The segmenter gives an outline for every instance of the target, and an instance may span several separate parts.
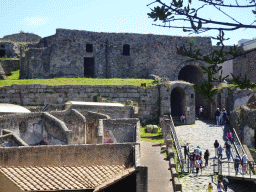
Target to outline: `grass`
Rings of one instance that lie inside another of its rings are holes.
[[[156,85],[152,83],[155,80],[149,79],[123,79],[119,78],[107,79],[87,78],[63,78],[43,79],[18,79],[19,77],[19,69],[18,71],[14,71],[8,78],[8,80],[1,80],[0,82],[0,86],[4,86],[16,84],[20,85],[21,84],[35,84],[56,85],[130,85],[141,86],[141,83],[146,83],[146,88],[154,87]]]
[[[142,127],[140,128],[141,134],[140,133],[141,137],[146,137],[148,136],[153,138],[141,138],[141,140],[155,143],[164,143],[163,135],[161,131],[160,130],[159,128],[157,133],[149,133],[146,131],[146,127]]]

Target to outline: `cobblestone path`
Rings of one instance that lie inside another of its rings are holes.
[[[224,137],[226,134],[228,128],[224,128],[224,126],[218,126],[213,124],[213,121],[204,121],[196,120],[195,125],[186,125],[176,126],[175,128],[177,136],[181,145],[185,145],[185,143],[189,143],[190,151],[191,151],[199,145],[202,152],[202,157],[207,148],[210,151],[209,164],[207,167],[203,166],[202,171],[199,172],[198,176],[196,176],[196,173],[191,173],[179,179],[179,180],[182,185],[183,192],[206,192],[207,188],[210,181],[214,187],[214,191],[217,191],[217,176],[213,174],[213,159],[215,159],[215,153],[214,144],[215,140],[219,140],[218,141],[223,148],[224,144]],[[255,186],[251,187],[249,182],[232,181],[229,185],[228,192],[245,192],[256,191]],[[223,151],[223,156],[224,160],[227,160],[225,151]],[[182,147],[182,152],[184,151]]]

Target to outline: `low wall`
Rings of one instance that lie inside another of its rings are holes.
[[[115,85],[97,85],[93,86],[87,85],[61,85],[51,86],[34,84],[32,85],[16,85],[0,87],[0,103],[15,103],[23,105],[44,105],[45,103],[50,104],[63,104],[68,101],[83,101],[92,102],[96,100],[107,100],[111,102],[116,102],[125,103],[130,100],[138,102],[139,110],[139,118],[143,120],[148,119],[157,118],[158,116],[159,105],[158,98],[159,97],[158,88],[156,87],[145,89],[132,85]],[[119,113],[124,117],[130,116],[130,112],[119,111],[116,115]],[[113,116],[113,118],[117,118],[119,116]],[[110,110],[109,114],[110,116],[112,112]],[[94,111],[102,113],[104,113],[100,111]]]
[[[74,109],[70,109],[70,108],[64,111],[55,111],[49,112],[50,114],[54,116],[60,120],[64,122],[68,129],[72,131],[72,137],[70,141],[73,144],[86,144],[86,119],[81,113]]]
[[[129,167],[134,165],[133,158],[133,148],[134,144],[113,144],[91,145],[85,145],[51,146],[45,146],[23,147],[0,148],[0,166],[65,166],[78,166],[107,165],[125,165]]]
[[[115,138],[117,143],[132,142],[139,142],[139,133],[138,129],[140,129],[139,119],[133,118],[135,119],[104,119],[103,121],[103,125],[104,131],[111,131],[113,134],[114,138]]]

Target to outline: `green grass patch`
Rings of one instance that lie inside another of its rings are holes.
[[[43,84],[52,86],[55,85],[130,85],[141,86],[141,83],[146,83],[146,88],[149,88],[154,86],[157,85],[152,82],[155,80],[149,79],[124,79],[118,78],[108,79],[88,78],[63,78],[43,79],[18,79],[19,77],[19,70],[14,72],[8,78],[8,80],[1,80],[0,82],[0,86],[4,86],[16,84],[20,85],[21,84]]]
[[[159,128],[157,133],[148,133],[146,129],[146,127],[141,127],[140,130],[141,132],[140,133],[141,137],[152,137],[150,138],[141,138],[141,140],[155,143],[164,143],[163,135],[161,131],[160,130]]]

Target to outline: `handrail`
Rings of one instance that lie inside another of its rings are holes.
[[[243,154],[247,154],[246,153],[243,147],[237,134],[235,129],[233,128],[234,137],[232,138],[234,138],[234,142],[233,143],[235,147],[237,153],[240,159],[242,158]],[[238,146],[240,146],[240,150],[239,151]]]
[[[177,137],[176,132],[174,126],[173,120],[171,115],[170,114],[171,129],[172,134],[174,142],[177,152],[178,157],[181,167],[182,172],[184,172],[184,161],[180,146],[179,141]]]

